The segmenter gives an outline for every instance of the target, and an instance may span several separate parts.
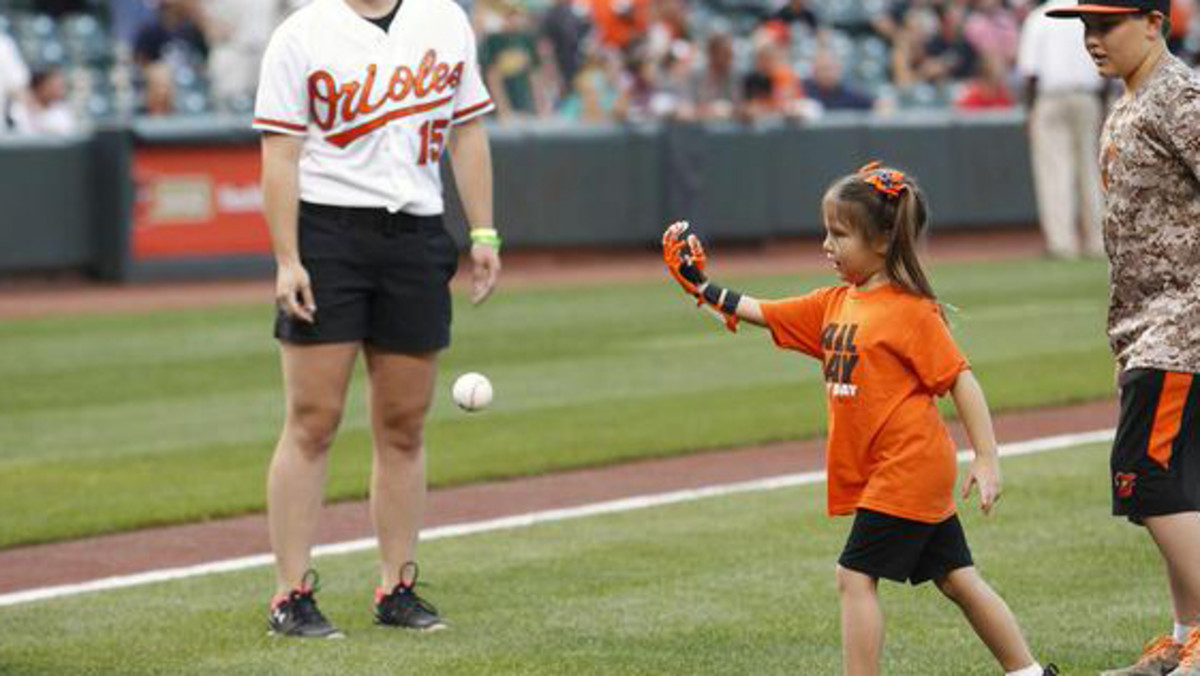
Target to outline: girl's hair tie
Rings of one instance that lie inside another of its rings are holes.
[[[905,174],[897,170],[883,169],[881,161],[875,160],[859,169],[858,174],[862,180],[888,199],[898,199],[909,186],[905,182]]]

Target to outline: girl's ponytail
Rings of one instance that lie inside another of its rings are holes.
[[[919,193],[917,187],[906,180],[906,189],[901,192],[897,200],[894,219],[891,225],[890,241],[885,259],[885,267],[889,277],[909,292],[932,299],[936,297],[920,262],[917,250],[920,235],[924,229],[926,215],[922,197]]]

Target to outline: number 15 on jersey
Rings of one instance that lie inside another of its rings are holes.
[[[444,131],[449,125],[449,119],[435,119],[427,121],[420,126],[420,152],[418,164],[422,165],[439,162],[444,147],[445,137]]]

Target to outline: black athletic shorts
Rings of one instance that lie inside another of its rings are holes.
[[[1122,373],[1119,380],[1121,404],[1120,418],[1110,459],[1114,516],[1122,516],[1139,525],[1145,517],[1200,510],[1200,381],[1194,374],[1148,369],[1131,369]]]
[[[843,567],[876,578],[883,578],[917,585],[932,579],[940,579],[956,569],[973,566],[973,559],[960,522],[956,515],[936,524],[924,523],[865,509],[858,509],[850,534],[838,562]]]
[[[310,277],[317,310],[315,324],[289,318],[280,310],[277,315],[274,336],[285,342],[301,344],[363,342],[392,352],[414,353],[435,351],[449,346],[452,308],[449,284],[458,267],[458,247],[444,227],[441,216],[417,216],[378,209],[343,207],[301,203],[298,230],[300,258]]]

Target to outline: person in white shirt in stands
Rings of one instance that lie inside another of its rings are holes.
[[[221,106],[239,109],[244,102],[252,100],[257,84],[260,59],[273,30],[286,13],[287,6],[278,6],[263,0],[208,0],[201,5],[204,20],[202,26],[211,47],[208,62],[208,68],[214,96]]]
[[[1031,153],[1040,221],[1049,255],[1056,257],[1102,256],[1104,252],[1100,220],[1103,206],[1098,163],[1100,126],[1102,121],[1104,84],[1086,51],[1081,47],[1084,39],[1082,23],[1057,21],[1046,16],[1046,12],[1058,6],[1074,6],[1073,0],[1049,0],[1030,14],[1023,25],[1018,60],[1018,72],[1025,79]]]
[[[11,132],[10,117],[10,106],[13,102],[27,100],[30,75],[27,67],[12,39],[4,33],[0,33],[0,135]]]
[[[34,73],[31,79],[31,95],[25,100],[14,103],[12,113],[15,126],[20,133],[36,135],[67,135],[73,133],[77,127],[73,113],[66,102],[67,90],[66,80],[61,70],[54,67]]]

